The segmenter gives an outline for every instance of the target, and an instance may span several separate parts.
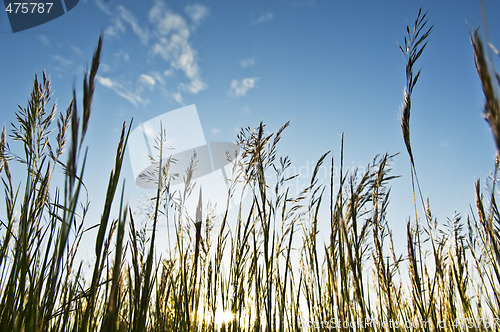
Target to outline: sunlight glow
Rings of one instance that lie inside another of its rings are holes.
[[[234,320],[234,314],[229,310],[227,310],[217,309],[214,316],[214,324],[219,327],[225,324],[227,324]]]

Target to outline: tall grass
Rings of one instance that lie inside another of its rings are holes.
[[[130,125],[123,125],[100,219],[91,221],[87,215],[89,202],[85,200],[85,166],[88,149],[84,146],[102,45],[100,37],[88,74],[84,76],[82,109],[80,113],[75,91],[67,110],[59,114],[51,102],[51,86],[45,74],[39,79],[36,75],[27,107],[20,107],[9,131],[4,127],[0,139],[0,169],[4,191],[5,215],[1,217],[2,237],[0,245],[0,331],[244,331],[280,331],[341,329],[346,330],[499,330],[500,298],[500,216],[495,185],[500,164],[497,157],[486,200],[480,181],[475,185],[476,206],[466,218],[456,214],[444,223],[438,223],[420,190],[410,138],[411,97],[421,71],[415,68],[431,34],[426,15],[420,10],[413,25],[408,26],[401,50],[407,62],[401,126],[410,162],[415,210],[407,225],[407,253],[395,253],[392,233],[386,218],[390,199],[390,184],[398,178],[390,172],[394,154],[377,155],[365,168],[345,169],[343,163],[343,136],[339,154],[329,152],[320,156],[309,181],[300,191],[295,190],[297,174],[290,175],[292,163],[289,158],[278,154],[279,143],[289,123],[272,133],[262,122],[257,128],[243,128],[236,138],[242,154],[234,166],[234,176],[224,213],[219,217],[207,206],[202,205],[202,193],[196,191],[192,176],[197,163],[194,157],[184,176],[185,190],[175,199],[170,187],[172,158],[164,158],[165,133],[161,132],[157,142],[156,194],[150,199],[145,213],[134,212],[123,200],[125,184],[116,198]],[[476,65],[486,98],[485,114],[499,152],[500,108],[498,96],[500,77],[494,70],[479,34],[475,32],[471,37]],[[92,272],[85,274],[83,263],[75,260],[83,234],[91,229],[97,229]],[[169,251],[156,252],[158,222],[166,222],[174,227]],[[186,211],[185,202],[190,195],[200,195],[197,211]],[[64,184],[62,189],[51,178],[57,168],[64,170]],[[324,184],[318,175],[323,167],[330,167],[330,182]],[[325,243],[318,237],[320,223],[330,225]],[[236,185],[244,186],[249,201],[237,196]],[[231,198],[239,202],[233,214],[229,208]],[[118,216],[111,217],[113,204],[118,204]],[[334,173],[337,163],[341,167],[338,182]]]

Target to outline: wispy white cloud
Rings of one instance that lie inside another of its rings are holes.
[[[67,58],[60,55],[53,55],[52,57],[58,64],[58,66],[63,67],[69,68],[70,67],[73,65],[73,61]]]
[[[126,88],[121,84],[114,80],[108,77],[97,76],[97,81],[102,85],[107,88],[111,89],[113,91],[119,96],[136,106],[143,105],[147,103],[141,96],[134,92]]]
[[[112,10],[101,0],[95,0],[95,2],[100,11],[108,15],[112,15],[114,14]]]
[[[149,38],[149,32],[147,27],[140,27],[138,20],[131,12],[122,6],[115,7],[117,9],[112,9],[106,4],[101,0],[96,0],[95,2],[98,8],[104,13],[112,17],[112,24],[105,29],[105,35],[112,37],[118,37],[126,32],[126,24],[128,24],[132,30],[139,38],[142,44],[147,45]]]
[[[122,20],[118,17],[113,17],[112,22],[112,24],[108,27],[107,27],[105,31],[105,35],[109,37],[115,37],[119,36],[126,31],[125,25],[124,24]]]
[[[153,88],[156,84],[156,82],[155,78],[150,75],[146,74],[141,74],[139,78],[139,82],[143,85]]]
[[[252,58],[247,58],[240,61],[240,66],[243,68],[250,67],[254,65],[255,64],[255,60]]]
[[[258,79],[259,78],[253,77],[255,78],[245,78],[239,81],[240,80],[233,79],[230,85],[230,88],[228,94],[233,97],[238,97],[245,96],[249,90],[254,88]]]
[[[183,93],[197,94],[208,87],[202,78],[197,53],[191,42],[191,36],[209,14],[209,8],[201,4],[194,4],[186,6],[183,11],[177,12],[169,8],[164,1],[154,1],[153,5],[149,11],[147,21],[141,22],[135,14],[122,5],[113,6],[109,5],[102,0],[94,0],[100,11],[110,16],[111,25],[107,27],[105,34],[113,38],[119,38],[131,31],[137,36],[142,44],[147,46],[150,56],[165,61],[167,66],[161,71],[147,71],[139,74],[127,84],[123,81],[117,82],[112,80],[108,77],[100,77],[100,83],[109,88],[122,97],[136,105],[144,103],[144,99],[140,96],[148,90],[160,89],[180,104],[184,104]],[[129,54],[119,50],[114,55],[116,64],[132,61]],[[178,85],[171,91],[166,91],[166,78],[175,77]],[[118,67],[111,64],[108,68],[108,76]],[[126,89],[125,87],[135,86],[135,90]],[[180,73],[179,77],[174,75]]]
[[[150,22],[156,25],[155,29],[158,38],[153,46],[153,54],[158,55],[170,64],[173,69],[178,70],[184,73],[185,77],[189,79],[189,83],[183,83],[179,86],[184,90],[190,93],[195,94],[205,89],[206,85],[201,78],[196,52],[192,47],[189,41],[191,32],[190,27],[184,18],[180,15],[166,9],[162,2],[157,2],[150,11],[149,16]],[[197,14],[199,19],[201,14]]]
[[[272,20],[274,16],[273,13],[268,11],[264,13],[252,20],[251,21],[252,24],[259,24]]]
[[[99,83],[108,88],[112,88],[115,84],[111,79],[105,77],[97,76],[97,79]]]
[[[129,24],[132,29],[132,30],[139,38],[144,45],[148,43],[149,35],[147,28],[142,28],[138,23],[138,21],[136,17],[129,11],[122,6],[118,6],[117,9],[119,17],[124,21]]]
[[[496,55],[500,56],[500,51],[490,42],[488,42],[488,44],[489,46]]]
[[[156,2],[154,6],[150,9],[149,18],[150,22],[156,25],[156,30],[160,36],[165,36],[171,34],[178,35],[184,39],[189,39],[190,33],[187,23],[182,16],[166,9],[164,4],[161,2]]]
[[[126,52],[122,50],[117,51],[119,52],[114,53],[115,61],[119,63],[124,62],[130,62],[130,55]]]
[[[165,80],[163,76],[157,71],[153,71],[149,73],[150,76],[154,78],[156,82],[162,85],[165,84]]]
[[[198,24],[207,16],[208,16],[209,12],[208,8],[206,6],[199,4],[192,4],[194,5],[190,5],[186,6],[185,11],[190,18],[193,22],[193,23]]]
[[[111,71],[111,67],[107,64],[105,63],[101,63],[99,67],[100,67],[100,71],[102,72],[109,73]]]
[[[73,45],[70,44],[69,46],[72,51],[76,54],[81,56],[82,54],[83,56],[83,53],[77,46]]]
[[[172,98],[178,103],[182,105],[184,104],[183,98],[181,94],[182,93],[177,92],[173,94],[172,93]]]

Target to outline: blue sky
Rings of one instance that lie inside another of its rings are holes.
[[[207,141],[233,141],[240,127],[255,127],[263,120],[272,131],[291,119],[291,126],[286,131],[279,152],[291,157],[297,170],[311,175],[314,162],[325,152],[331,149],[338,166],[341,132],[345,135],[345,165],[351,167],[366,166],[377,153],[401,153],[393,161],[394,174],[402,177],[392,182],[389,222],[396,235],[403,236],[407,219],[413,214],[409,164],[401,134],[399,119],[405,76],[405,60],[396,43],[403,41],[405,24],[412,23],[421,4],[435,28],[420,62],[422,73],[413,96],[411,123],[412,144],[423,195],[429,197],[432,211],[442,223],[456,211],[465,216],[474,202],[474,183],[479,178],[484,179],[492,169],[495,150],[488,126],[482,118],[483,94],[475,71],[469,33],[483,24],[478,1],[322,1],[318,0],[232,1],[152,1],[82,0],[72,11],[50,22],[23,32],[12,33],[5,12],[0,13],[0,98],[2,102],[0,124],[9,126],[19,103],[25,106],[34,75],[45,70],[51,79],[60,110],[67,108],[74,85],[80,95],[82,74],[90,59],[100,33],[104,31],[104,45],[87,142],[90,147],[86,171],[91,200],[102,202],[122,123],[133,118],[136,125],[163,113],[185,105],[196,104]],[[485,1],[492,44],[500,46],[500,2]],[[135,192],[129,160],[123,170],[129,197],[133,197]]]

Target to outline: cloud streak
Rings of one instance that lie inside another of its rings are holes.
[[[126,88],[121,84],[114,80],[108,77],[97,76],[96,78],[98,82],[105,87],[110,89],[116,93],[116,94],[134,105],[134,106],[145,105],[146,101],[142,97],[130,90]]]
[[[240,61],[240,66],[243,68],[245,68],[253,66],[255,64],[255,60],[252,58],[246,58],[248,59],[244,59]]]
[[[203,19],[207,16],[209,12],[208,8],[200,4],[193,4],[195,5],[190,5],[186,6],[185,11],[192,21],[196,24],[200,24]]]
[[[149,33],[147,28],[142,28],[139,24],[137,18],[130,12],[122,6],[118,6],[117,8],[118,14],[121,20],[125,21],[131,28],[134,33],[138,36],[142,44],[146,45],[148,43],[149,37]]]
[[[156,80],[151,75],[145,74],[141,74],[139,78],[139,82],[144,85],[151,87],[151,88],[155,86],[156,84]]]
[[[148,14],[147,20],[142,22],[130,11],[123,6],[119,5],[113,8],[101,0],[94,0],[100,11],[109,16],[111,23],[105,31],[105,35],[119,39],[125,36],[130,29],[138,38],[141,43],[146,46],[151,60],[157,59],[166,63],[166,68],[162,70],[163,74],[151,71],[139,74],[137,79],[130,84],[121,84],[108,78],[101,78],[101,84],[109,88],[133,104],[138,105],[145,101],[139,96],[146,90],[152,90],[159,87],[165,90],[165,77],[173,77],[176,72],[182,73],[177,78],[175,87],[167,93],[177,102],[183,103],[182,93],[196,94],[207,88],[207,84],[202,78],[197,53],[191,42],[191,36],[209,14],[209,8],[201,4],[194,4],[186,6],[182,12],[176,12],[172,10],[162,1],[155,1]],[[134,95],[126,96],[128,90],[123,86],[130,86],[135,83],[138,85]],[[120,62],[129,60],[119,58]]]
[[[255,78],[245,78],[240,81],[235,79],[232,80],[230,86],[229,93],[228,91],[229,96],[234,97],[241,97],[246,95],[248,91],[254,88],[258,79],[259,78],[253,77]]]
[[[268,11],[262,14],[256,18],[251,21],[251,23],[255,25],[264,23],[265,22],[272,20],[274,17],[273,13]]]
[[[166,9],[162,2],[157,2],[150,11],[149,16],[150,22],[155,25],[155,30],[157,35],[157,39],[154,43],[152,50],[154,55],[160,56],[164,60],[169,63],[172,68],[182,72],[189,82],[180,84],[181,89],[190,93],[196,94],[205,89],[207,85],[201,78],[196,52],[191,45],[189,41],[192,32],[195,28],[194,26],[189,26],[185,19],[180,15]],[[196,7],[188,6],[186,10],[193,21],[197,24],[208,14],[208,9],[201,5],[196,5]]]

